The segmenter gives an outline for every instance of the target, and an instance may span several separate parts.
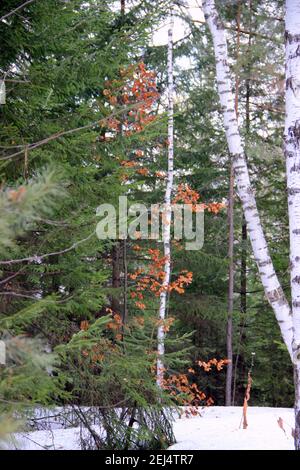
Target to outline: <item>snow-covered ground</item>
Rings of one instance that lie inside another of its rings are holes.
[[[177,442],[170,449],[185,450],[286,450],[293,449],[292,429],[294,420],[294,410],[286,408],[249,407],[247,412],[248,428],[243,430],[241,423],[242,415],[242,407],[211,407],[204,410],[203,417],[198,417],[189,419],[183,418],[175,422],[174,429]],[[280,417],[283,421],[283,431],[277,422]]]
[[[241,425],[242,413],[242,407],[212,407],[204,409],[199,416],[187,418],[183,417],[176,420],[174,427],[177,443],[170,447],[171,450],[218,450],[222,449],[229,450],[255,450],[286,450],[293,449],[293,439],[291,435],[294,417],[293,409],[281,408],[249,407],[247,412],[248,422],[248,428],[243,430]],[[12,437],[7,447],[13,449],[26,449],[31,450],[52,449],[62,450],[79,449],[79,428],[70,428],[66,429],[54,429],[50,431],[37,431],[17,434]],[[279,426],[278,421],[280,417],[284,430]]]

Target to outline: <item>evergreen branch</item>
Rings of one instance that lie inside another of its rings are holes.
[[[271,42],[280,44],[281,42],[281,37],[280,39],[276,39],[271,37],[267,35],[262,34],[257,32],[249,31],[242,28],[239,29],[239,31],[236,27],[232,27],[228,25],[224,25],[224,27],[227,31],[228,30],[235,32],[239,32],[245,35],[252,35]]]
[[[116,110],[106,117],[83,126],[71,129],[64,131],[60,131],[53,134],[41,140],[34,143],[28,144],[23,145],[21,150],[14,153],[8,156],[2,157],[1,156],[0,161],[5,161],[17,156],[24,154],[24,150],[27,148],[28,151],[35,149],[52,141],[67,135],[73,134],[83,130],[90,129],[98,125],[103,125],[109,119],[116,116],[121,115],[128,111],[138,108],[142,105],[146,103],[146,101],[142,101],[130,106]]]

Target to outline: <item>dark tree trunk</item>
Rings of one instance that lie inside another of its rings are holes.
[[[123,240],[123,268],[124,272],[123,291],[123,300],[122,321],[122,338],[123,340],[124,332],[124,328],[126,324],[127,318],[127,305],[128,285],[128,277],[127,258],[127,239]]]
[[[111,307],[114,313],[120,313],[120,300],[119,302],[120,292],[116,289],[119,289],[121,285],[120,278],[120,246],[119,242],[115,242],[117,243],[113,246],[112,253],[112,288],[117,290],[113,291],[111,301]]]
[[[241,263],[241,268],[240,291],[240,305],[241,319],[243,324],[247,309],[247,251],[247,246],[246,248],[247,240],[247,230],[246,221],[243,215],[242,228],[242,240]]]
[[[121,14],[124,15],[125,15],[125,0],[121,0]]]

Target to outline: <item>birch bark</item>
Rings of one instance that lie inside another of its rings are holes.
[[[218,91],[222,109],[224,124],[228,146],[232,158],[238,193],[242,206],[252,247],[253,252],[266,296],[276,316],[281,332],[284,341],[292,358],[293,321],[290,308],[280,284],[271,259],[258,212],[254,192],[251,186],[245,153],[238,126],[236,112],[234,108],[234,99],[228,61],[228,56],[225,32],[216,10],[214,0],[203,0],[203,8],[205,16],[212,35],[214,47],[216,63],[216,70]]]
[[[227,359],[230,361],[227,367],[226,374],[226,387],[225,402],[226,406],[231,406],[232,402],[232,383],[233,361],[233,347],[232,343],[233,329],[233,317],[234,295],[234,206],[234,174],[233,167],[231,164],[230,173],[230,183],[228,203],[228,224],[229,228],[228,239],[228,252],[229,268],[228,291],[228,300],[227,323],[227,332],[226,336],[227,348]]]
[[[158,332],[157,336],[158,342],[157,375],[157,385],[162,388],[164,375],[164,363],[163,358],[165,351],[165,339],[164,322],[166,315],[168,292],[168,287],[170,283],[171,267],[171,252],[170,248],[171,226],[172,211],[171,204],[171,198],[173,186],[174,162],[174,118],[173,101],[174,90],[173,67],[173,39],[174,19],[172,11],[170,17],[170,25],[168,31],[168,161],[167,182],[164,202],[163,225],[163,245],[165,261],[164,268],[164,273],[163,288],[160,296],[159,319],[160,323],[158,327]]]
[[[289,216],[290,248],[290,267],[291,283],[292,305],[292,313],[294,332],[292,347],[293,352],[294,364],[295,404],[295,448],[300,451],[300,4],[299,0],[286,0],[285,32],[286,46],[286,108],[285,131],[284,135],[287,181],[288,204]]]
[[[228,288],[228,302],[227,325],[227,358],[229,361],[226,372],[226,383],[225,406],[232,406],[233,396],[232,390],[233,368],[233,345],[232,341],[233,337],[233,318],[234,296],[234,276],[235,272],[234,259],[234,172],[233,163],[230,162],[229,194],[228,197],[228,254],[229,265]],[[237,27],[236,61],[239,62],[240,44],[240,25],[241,7],[240,0],[238,0],[237,7],[237,15],[236,19]],[[237,69],[235,80],[235,108],[237,119],[238,117],[238,103],[239,81],[239,72]]]

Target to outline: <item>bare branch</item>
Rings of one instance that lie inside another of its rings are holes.
[[[41,255],[35,255],[30,257],[19,259],[8,260],[0,261],[0,265],[7,265],[20,263],[25,262],[39,262],[44,259],[48,257],[63,254],[68,252],[74,249],[78,246],[82,244],[87,241],[94,236],[95,232],[92,232],[89,236],[77,242],[75,242],[69,247],[65,249],[58,251],[45,254]]]
[[[25,268],[24,266],[23,268],[22,268],[16,272],[4,279],[0,281],[0,286],[1,284],[5,284],[9,281],[17,276],[26,269]]]
[[[28,298],[34,300],[40,300],[36,297],[12,291],[6,291],[4,292],[0,292],[0,296],[3,295],[8,295],[17,297]]]
[[[22,9],[26,6],[34,2],[36,0],[28,0],[21,5],[10,12],[6,14],[0,18],[0,21],[2,21],[13,15],[18,11]]]

